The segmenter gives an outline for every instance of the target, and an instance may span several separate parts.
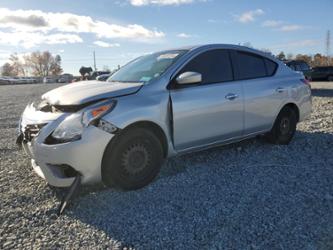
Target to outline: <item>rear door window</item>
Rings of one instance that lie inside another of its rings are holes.
[[[228,81],[233,81],[233,71],[229,54],[228,50],[219,49],[217,50],[212,50],[204,52],[197,56],[188,63],[181,71],[178,75],[182,73],[190,71],[195,72],[202,74],[202,84],[216,83]]]
[[[237,79],[241,80],[244,79],[250,79],[263,77],[267,76],[265,63],[264,58],[251,53],[239,51],[236,52],[237,55],[238,67],[238,72]]]

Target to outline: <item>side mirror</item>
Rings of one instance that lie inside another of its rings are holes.
[[[176,78],[176,81],[177,83],[182,85],[183,84],[189,84],[200,83],[202,80],[202,75],[200,73],[194,72],[185,72],[181,74]]]

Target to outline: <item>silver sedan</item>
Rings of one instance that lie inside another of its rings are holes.
[[[34,170],[51,185],[63,187],[70,186],[78,175],[84,184],[99,182],[103,181],[106,185],[114,185],[123,189],[136,189],[145,186],[156,177],[164,160],[175,155],[233,142],[263,134],[271,142],[277,144],[288,144],[293,137],[297,123],[305,119],[311,112],[311,91],[310,86],[301,73],[293,71],[277,59],[260,51],[240,46],[217,44],[167,50],[139,57],[123,67],[104,82],[93,81],[74,83],[53,90],[43,95],[39,103],[29,104],[22,115],[19,128],[20,134],[18,140],[30,157]]]

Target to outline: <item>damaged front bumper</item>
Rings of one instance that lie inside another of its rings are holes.
[[[82,184],[91,184],[101,181],[101,163],[105,148],[113,137],[113,134],[108,133],[101,129],[94,126],[89,126],[84,129],[80,140],[63,143],[46,143],[46,140],[54,130],[69,114],[67,113],[54,113],[38,111],[31,104],[23,112],[19,127],[19,135],[17,139],[17,143],[22,145],[25,152],[30,156],[33,169],[38,175],[46,180],[50,185],[58,187],[70,187],[74,181],[76,176],[80,174]]]

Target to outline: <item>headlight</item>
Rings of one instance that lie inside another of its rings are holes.
[[[51,136],[61,141],[64,141],[77,140],[81,138],[82,130],[83,132],[84,125],[82,122],[82,113],[78,114],[73,114],[64,119],[58,126],[54,131]]]
[[[116,101],[106,100],[108,101],[103,101],[88,107],[79,113],[75,113],[65,118],[52,133],[52,137],[60,141],[66,142],[67,141],[72,141],[80,139],[84,128],[95,122],[100,118],[106,114],[112,111],[116,104]]]

